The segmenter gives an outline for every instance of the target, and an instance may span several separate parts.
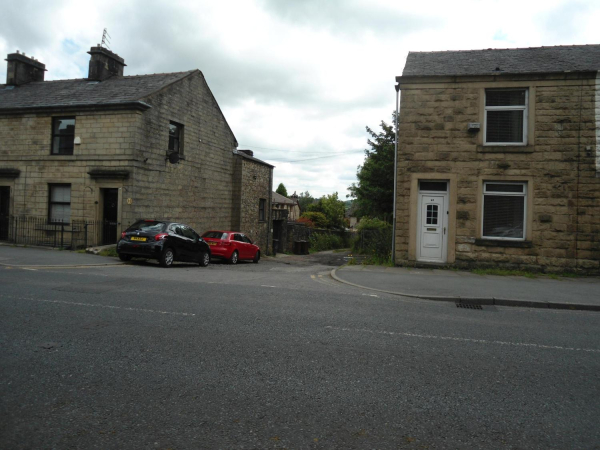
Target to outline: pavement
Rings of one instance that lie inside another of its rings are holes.
[[[467,303],[481,305],[489,305],[600,311],[600,277],[558,278],[554,279],[541,275],[535,278],[508,276],[476,275],[470,272],[449,270],[374,266],[370,265],[344,265],[351,258],[347,253],[336,251],[329,251],[306,255],[293,255],[279,254],[274,257],[263,256],[263,260],[292,265],[302,265],[319,264],[337,267],[331,271],[331,277],[339,282],[364,289],[418,299]],[[55,250],[38,247],[25,247],[0,244],[0,266],[25,267],[61,267],[118,265],[124,263],[113,257],[105,257],[94,254]]]
[[[123,263],[116,258],[84,253],[40,247],[27,247],[4,244],[0,244],[0,266],[25,267],[61,267],[84,266],[95,266],[116,265]]]
[[[374,266],[370,265],[349,265],[332,270],[331,275],[337,281],[366,289],[407,297],[428,300],[448,301],[481,305],[513,306],[600,311],[600,277],[561,277],[554,279],[543,275],[533,278],[510,276],[479,275],[470,272],[449,270]]]

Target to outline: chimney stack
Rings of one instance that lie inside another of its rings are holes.
[[[88,79],[98,81],[103,81],[113,76],[123,76],[124,67],[126,66],[123,58],[99,45],[95,47],[91,47],[90,51],[87,53],[91,55],[89,66],[89,70]]]
[[[6,84],[9,85],[17,86],[33,82],[44,81],[45,65],[32,58],[27,57],[24,53],[22,54],[17,51],[17,53],[8,54],[6,59],[7,63],[7,79]]]

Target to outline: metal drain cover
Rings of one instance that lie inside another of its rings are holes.
[[[471,309],[479,310],[483,310],[483,307],[480,305],[476,304],[464,303],[460,302],[456,302],[456,307],[460,308]]]

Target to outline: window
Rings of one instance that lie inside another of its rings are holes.
[[[528,93],[527,89],[505,89],[501,90],[485,90],[485,144],[490,145],[525,145],[527,142],[527,115]]]
[[[425,181],[421,180],[420,182],[419,180],[419,187],[420,191],[430,191],[443,192],[447,192],[447,182],[445,181]]]
[[[491,182],[484,182],[483,195],[483,215],[482,238],[524,240],[526,235],[525,225],[526,215],[526,209],[527,183]]]
[[[259,199],[259,221],[265,221],[266,219],[265,217],[266,199]]]
[[[75,131],[75,117],[53,117],[52,134],[52,144],[51,155],[73,155]]]
[[[426,215],[426,224],[429,225],[438,225],[438,211],[439,205],[435,204],[427,204]]]
[[[183,125],[174,122],[170,122],[169,127],[169,138],[168,149],[169,153],[178,153],[183,156]]]
[[[201,236],[204,238],[222,239],[224,240],[228,238],[228,234],[218,231],[208,231],[210,232],[206,232]]]
[[[62,223],[67,224],[70,222],[71,205],[71,185],[59,184],[51,184],[49,187],[49,223],[58,224]]]
[[[198,236],[194,230],[188,226],[182,226],[181,229],[182,227],[183,236],[187,238],[192,240],[196,240],[198,237]]]

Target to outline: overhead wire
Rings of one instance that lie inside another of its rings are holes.
[[[274,162],[279,162],[290,163],[299,162],[318,159],[329,158],[347,154],[352,153],[361,153],[365,151],[364,149],[357,149],[345,151],[329,152],[310,152],[298,150],[289,150],[269,148],[256,146],[248,144],[239,144],[240,146],[252,148],[257,149],[267,150],[278,151],[289,153],[301,153],[305,155],[322,155],[324,156],[319,156],[294,160],[275,159],[267,157],[262,158]]]
[[[269,158],[264,158],[266,159],[273,162],[281,162],[290,163],[306,161],[318,159],[329,158],[335,157],[340,155],[341,154],[355,153],[360,152],[357,150],[353,150],[355,151],[350,151],[339,153],[334,154],[327,156],[316,157],[303,159],[295,160],[276,160]],[[361,153],[365,150],[360,150]]]

